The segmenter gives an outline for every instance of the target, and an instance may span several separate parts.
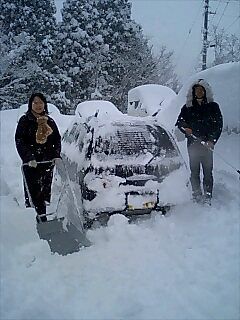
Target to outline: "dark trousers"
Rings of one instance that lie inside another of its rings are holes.
[[[23,166],[24,180],[24,184],[25,202],[27,207],[31,206],[30,205],[30,198],[32,202],[38,215],[46,214],[46,206],[45,201],[50,202],[51,196],[51,189],[53,174],[53,165],[43,164],[38,164],[37,168],[33,168],[28,166]]]
[[[193,193],[193,195],[197,196],[202,194],[200,178],[200,169],[202,166],[203,178],[203,188],[204,194],[212,195],[213,183],[213,177],[212,173],[213,167],[213,152],[204,146],[199,143],[193,143],[188,146],[189,161],[190,167],[191,175],[190,179]]]

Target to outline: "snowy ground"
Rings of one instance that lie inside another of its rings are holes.
[[[109,222],[108,228],[100,228],[87,234],[94,245],[75,254],[65,256],[51,255],[46,241],[39,240],[35,225],[35,215],[33,209],[24,209],[22,197],[22,180],[20,170],[20,160],[15,151],[14,136],[17,115],[15,110],[0,112],[1,122],[1,153],[0,157],[1,173],[1,270],[0,319],[145,319],[234,320],[240,319],[240,234],[239,195],[240,181],[236,172],[215,155],[215,190],[212,208],[206,208],[190,203],[176,207],[167,218],[155,214],[149,220],[129,225],[123,216],[114,216]],[[240,134],[223,134],[216,148],[216,152],[236,167],[239,167],[240,143]],[[63,130],[70,119],[62,117],[58,123]],[[185,141],[181,149],[185,152]]]

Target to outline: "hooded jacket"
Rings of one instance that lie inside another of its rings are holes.
[[[194,136],[198,137],[202,141],[211,141],[214,145],[220,137],[223,125],[223,121],[221,112],[218,104],[214,102],[212,90],[210,86],[207,82],[202,79],[197,80],[199,81],[194,82],[188,90],[186,104],[182,108],[175,125],[185,134],[184,128],[191,128]],[[199,85],[203,87],[205,91],[205,95],[203,101],[201,105],[199,105],[194,94],[195,90],[195,86]],[[196,141],[191,136],[187,136],[189,145]]]
[[[36,135],[38,128],[37,118],[29,111],[20,118],[17,127],[15,135],[15,141],[17,150],[19,155],[24,163],[27,163],[32,160],[41,161],[46,161],[51,160],[55,158],[59,158],[61,150],[61,137],[58,129],[56,124],[53,119],[48,116],[47,125],[52,129],[52,133],[47,137],[47,141],[43,144],[37,143],[36,139]]]

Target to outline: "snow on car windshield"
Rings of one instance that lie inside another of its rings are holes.
[[[116,123],[112,125],[113,129],[111,133],[101,135],[98,133],[95,138],[95,145],[94,150],[98,157],[99,158],[106,158],[106,156],[113,156],[115,159],[124,157],[125,156],[131,157],[132,156],[136,157],[137,156],[149,154],[153,155],[157,153],[161,154],[165,154],[169,152],[174,150],[174,146],[172,144],[170,139],[164,129],[158,126],[148,125],[141,123],[123,123]]]
[[[166,175],[171,171],[178,169],[182,165],[182,160],[179,155],[169,136],[165,130],[158,125],[151,124],[147,124],[143,122],[127,123],[117,123],[111,124],[113,130],[108,130],[107,134],[103,125],[95,134],[93,152],[91,159],[92,168],[104,168],[111,168],[110,171],[116,175],[121,177],[130,176],[133,174],[158,174],[160,171],[162,177]],[[110,129],[110,127],[108,123],[108,129]]]
[[[100,157],[103,152],[106,155],[115,155],[115,157],[121,156],[127,156],[145,154],[148,152],[152,153],[156,152],[156,140],[146,126],[131,125],[131,124],[125,125],[118,124],[113,126],[114,129],[112,133],[106,137],[98,136],[95,141],[95,151]]]

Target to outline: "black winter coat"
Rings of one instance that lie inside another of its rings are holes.
[[[215,144],[219,138],[221,134],[223,123],[222,115],[219,106],[216,102],[211,102],[200,105],[195,101],[191,107],[183,106],[177,120],[176,125],[184,134],[185,132],[181,128],[192,128],[193,134],[197,137],[202,141],[210,141]],[[187,135],[188,141],[188,145],[194,142],[194,139],[188,136]]]
[[[53,119],[48,116],[47,124],[52,128],[53,132],[48,137],[46,143],[42,144],[38,144],[36,141],[36,134],[38,126],[37,119],[31,112],[28,112],[20,118],[17,127],[15,135],[15,141],[17,150],[19,155],[24,163],[27,163],[32,160],[41,161],[45,161],[60,157],[61,147],[61,137],[58,129],[56,124]]]

